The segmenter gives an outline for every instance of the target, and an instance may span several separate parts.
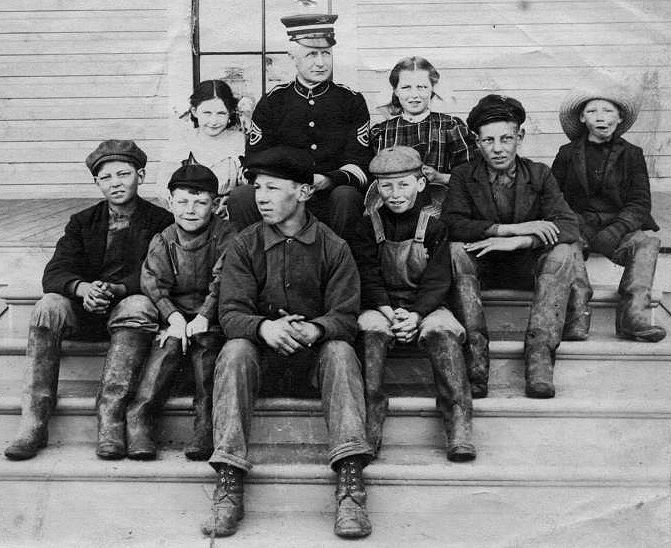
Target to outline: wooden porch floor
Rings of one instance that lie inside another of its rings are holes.
[[[0,200],[0,247],[53,247],[62,234],[71,215],[99,201],[95,198],[69,198],[67,199],[36,199],[14,200]]]

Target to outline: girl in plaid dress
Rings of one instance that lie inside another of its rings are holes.
[[[475,139],[461,119],[447,114],[430,111],[431,99],[436,95],[434,89],[440,77],[434,66],[427,60],[421,57],[408,57],[400,60],[391,71],[389,81],[393,89],[389,111],[395,116],[374,126],[371,131],[371,141],[375,154],[388,147],[403,145],[417,149],[424,163],[423,172],[429,183],[448,185],[451,170],[458,165],[472,160],[476,150]]]

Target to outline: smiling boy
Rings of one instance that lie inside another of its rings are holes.
[[[362,303],[364,310],[358,319],[364,358],[368,438],[375,451],[379,451],[388,401],[383,389],[385,360],[388,348],[395,343],[408,344],[415,341],[428,356],[432,366],[440,410],[443,415],[448,441],[447,456],[450,461],[467,461],[476,458],[475,448],[471,441],[472,399],[462,347],[465,337],[465,330],[446,307],[451,281],[451,266],[446,226],[439,220],[441,204],[433,203],[422,170],[423,165],[419,152],[409,147],[398,146],[381,150],[372,160],[369,169],[375,179],[366,197],[367,214],[358,239],[352,246],[362,280]]]
[[[563,130],[571,141],[560,148],[552,167],[553,172],[569,204],[578,215],[582,243],[586,252],[594,251],[604,255],[624,269],[618,290],[620,297],[616,311],[616,333],[619,337],[644,342],[658,342],[666,336],[665,328],[651,324],[649,320],[650,294],[661,242],[657,237],[646,235],[643,230],[660,230],[651,215],[651,198],[647,167],[642,149],[620,137],[635,123],[640,106],[638,98],[625,87],[604,80],[595,85],[578,88],[568,94],[560,107],[560,119]],[[570,303],[573,309],[587,309],[588,295],[573,290]],[[586,271],[582,269],[581,285],[589,284]]]
[[[327,423],[330,467],[338,474],[335,531],[339,536],[358,537],[369,535],[372,528],[366,512],[366,496],[362,472],[372,453],[365,434],[365,409],[361,368],[352,346],[356,335],[356,317],[359,307],[359,276],[348,245],[306,210],[305,204],[313,192],[314,170],[312,157],[306,151],[290,147],[276,147],[252,155],[248,160],[246,175],[253,185],[256,201],[262,220],[241,232],[230,246],[222,265],[219,310],[219,319],[227,340],[217,360],[214,387],[214,452],[209,462],[217,472],[217,484],[213,497],[213,516],[204,523],[202,529],[205,535],[225,536],[234,534],[243,515],[243,476],[253,468],[247,456],[254,403],[262,383],[267,382],[269,372],[290,369],[307,384],[319,389]]]
[[[235,232],[232,224],[213,214],[218,186],[217,178],[209,168],[196,164],[187,164],[176,170],[168,183],[169,203],[175,222],[152,240],[142,269],[141,280],[142,289],[156,308],[160,320],[161,330],[153,345],[134,399],[127,412],[127,457],[138,460],[154,460],[157,452],[152,425],[168,394],[170,383],[185,354],[189,360],[194,371],[195,393],[193,402],[195,415],[193,438],[184,451],[188,459],[195,460],[207,460],[212,452],[212,383],[215,359],[223,343],[221,330],[217,321],[219,278],[212,272],[215,265],[224,252]]]
[[[525,335],[524,354],[527,397],[536,398],[554,398],[553,372],[555,352],[560,342],[574,265],[572,243],[578,239],[577,220],[562,195],[548,167],[517,155],[517,151],[524,138],[525,109],[516,99],[498,95],[487,95],[469,113],[467,124],[477,135],[477,142],[482,155],[472,163],[455,168],[444,207],[444,218],[449,227],[455,290],[455,313],[467,330],[469,371],[474,397],[486,397],[489,366],[488,335],[480,294],[480,284],[494,288],[534,289],[533,302]]]
[[[16,460],[31,459],[47,443],[49,419],[56,403],[62,338],[105,340],[112,334],[97,402],[99,431],[97,454],[103,458],[117,458],[125,452],[124,431],[125,404],[132,388],[134,374],[142,363],[150,340],[158,327],[140,297],[140,268],[151,238],[171,223],[171,215],[166,211],[137,196],[138,186],[144,181],[147,156],[132,140],[109,140],[101,143],[85,160],[105,200],[72,216],[44,272],[42,281],[44,296],[35,304],[30,321],[26,354],[28,358],[22,402],[22,417],[17,439],[4,451],[8,459]]]

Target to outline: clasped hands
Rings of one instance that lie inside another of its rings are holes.
[[[182,341],[182,354],[186,354],[189,342],[192,336],[207,331],[209,327],[209,320],[204,316],[197,314],[194,319],[188,322],[180,312],[174,311],[168,318],[168,328],[162,331],[159,337],[159,346],[162,348],[169,337],[173,337]]]
[[[472,242],[464,244],[464,249],[468,252],[477,252],[476,257],[480,257],[492,251],[513,251],[519,249],[529,248],[533,246],[533,236],[537,236],[544,245],[553,245],[559,242],[559,228],[552,221],[536,220],[521,223],[497,225],[496,235],[476,242]]]
[[[322,335],[322,331],[319,326],[311,322],[305,321],[305,316],[297,314],[289,314],[280,308],[281,317],[275,320],[266,320],[262,321],[259,327],[259,335],[266,343],[271,348],[275,351],[284,356],[291,355],[300,350],[311,347]]]
[[[102,315],[107,313],[110,306],[115,298],[125,296],[125,287],[120,284],[114,284],[97,280],[92,282],[82,282],[77,285],[76,294],[83,299],[82,305],[85,310],[91,313]]]
[[[391,324],[390,328],[393,334],[395,339],[402,343],[410,343],[417,336],[419,325],[421,318],[419,314],[415,312],[411,312],[401,307],[394,309],[389,305],[379,306],[378,310],[388,319]]]

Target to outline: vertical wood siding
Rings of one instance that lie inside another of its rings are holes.
[[[0,5],[0,189],[3,198],[97,196],[98,192],[82,160],[102,140],[108,138],[134,138],[150,157],[147,180],[150,185],[154,180],[168,115],[166,60],[168,21],[166,0],[1,0]]]

